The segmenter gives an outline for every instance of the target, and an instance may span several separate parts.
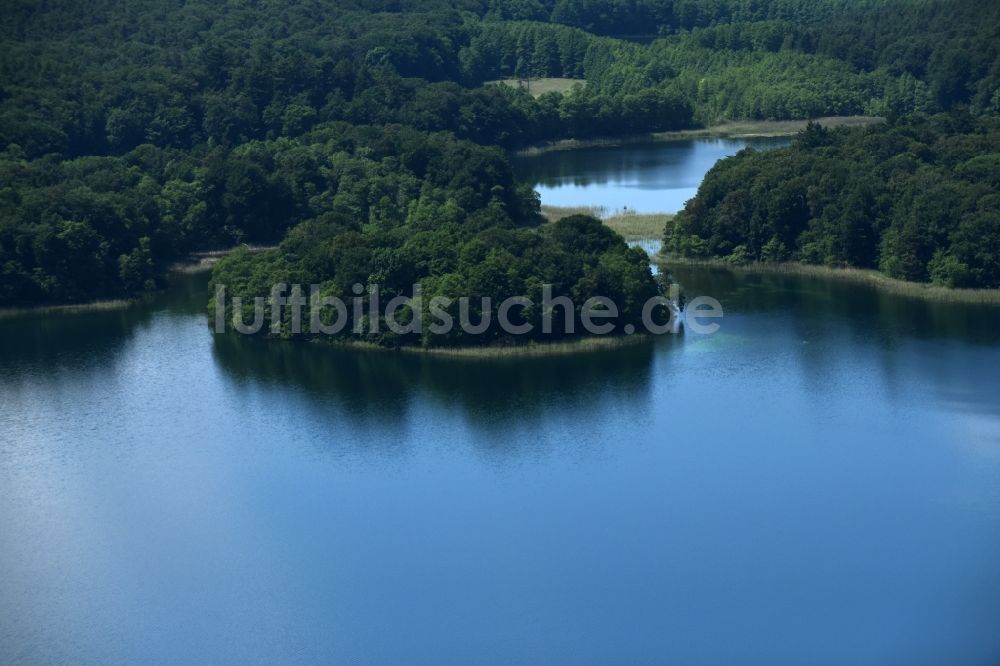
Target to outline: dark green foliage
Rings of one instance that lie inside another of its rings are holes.
[[[726,257],[735,262],[798,260],[808,263],[880,269],[891,277],[915,281],[930,281],[950,287],[1000,287],[1000,184],[995,167],[1000,163],[1000,122],[995,118],[974,118],[958,113],[928,117],[914,116],[889,124],[862,129],[828,131],[811,124],[788,149],[760,152],[747,150],[718,164],[708,173],[697,195],[669,225],[665,239],[668,249],[684,256]]]
[[[660,291],[650,271],[648,256],[640,249],[627,247],[623,239],[595,218],[571,216],[537,230],[517,228],[503,219],[503,207],[495,201],[471,214],[427,187],[409,207],[410,213],[394,226],[353,228],[349,219],[332,214],[308,220],[291,231],[278,250],[260,253],[236,252],[220,261],[213,273],[213,284],[226,286],[226,323],[233,318],[233,296],[241,299],[244,322],[253,321],[253,298],[267,296],[275,283],[300,284],[306,297],[315,284],[323,296],[335,296],[347,304],[347,319],[338,337],[390,345],[452,346],[459,344],[486,345],[505,338],[497,313],[504,298],[527,297],[533,305],[515,310],[512,321],[533,326],[528,339],[557,339],[567,336],[565,309],[556,307],[548,333],[543,323],[544,285],[551,285],[551,297],[567,296],[573,298],[573,327],[577,334],[583,332],[579,313],[589,297],[600,295],[612,299],[619,309],[614,328],[620,333],[626,325],[641,327],[643,305]],[[413,286],[419,283],[422,289],[422,331],[395,334],[384,321],[384,305],[395,296],[413,296]],[[282,310],[281,337],[310,336],[310,308],[304,307],[300,332],[293,331],[291,308]],[[452,330],[434,333],[429,324],[442,321],[429,308],[434,297],[451,299],[441,307],[455,321]],[[487,321],[484,332],[472,334],[460,327],[460,298],[469,298],[471,324]],[[378,302],[367,291],[361,296],[365,313],[359,321],[354,314],[355,285],[379,285]],[[419,210],[425,207],[437,208],[434,228],[424,229]],[[273,335],[269,302],[261,334]],[[327,308],[320,319],[329,326],[337,319],[333,311]],[[481,219],[484,212],[492,211],[494,223],[483,226]],[[371,308],[379,307],[379,321],[371,320]]]
[[[299,222],[332,219],[368,240],[377,274],[434,273],[450,260],[455,245],[440,242],[432,252],[384,233],[479,233],[531,223],[536,212],[531,196],[511,180],[503,155],[462,142],[513,148],[544,140],[676,129],[727,118],[800,118],[849,113],[901,114],[967,108],[976,116],[1000,113],[1000,7],[978,0],[713,0],[419,0],[310,0],[294,3],[135,0],[86,2],[15,0],[0,11],[0,304],[79,300],[139,293],[160,284],[166,264],[194,249],[226,247],[239,242],[276,243]],[[980,145],[941,146],[926,142],[916,153],[877,141],[859,147],[870,162],[912,177],[898,192],[832,161],[815,167],[824,176],[803,195],[795,170],[750,192],[736,180],[705,185],[719,203],[718,227],[706,236],[692,231],[676,242],[685,253],[777,258],[879,265],[893,274],[954,284],[990,284],[992,246],[970,244],[990,223],[991,209],[967,202],[995,191],[998,150]],[[483,84],[487,79],[556,76],[586,79],[585,85],[533,99],[526,91]],[[913,171],[941,168],[929,156],[948,161],[957,182],[943,185]],[[332,249],[325,261],[360,262],[359,255]],[[802,138],[819,155],[827,137]],[[968,126],[939,131],[967,136]]]
[[[275,243],[297,222],[336,213],[354,228],[390,229],[409,216],[415,225],[433,227],[452,206],[463,211],[490,210],[476,218],[482,224],[535,224],[538,203],[530,189],[515,183],[508,162],[499,150],[458,141],[446,134],[428,134],[401,127],[374,128],[327,123],[299,140],[250,141],[229,152],[218,149],[198,154],[142,146],[122,157],[82,158],[61,162],[44,159],[29,162],[14,150],[0,155],[0,170],[5,186],[0,192],[0,254],[5,277],[0,304],[27,303],[38,299],[69,302],[99,295],[123,295],[153,288],[166,263],[193,250],[232,246],[236,243]]]

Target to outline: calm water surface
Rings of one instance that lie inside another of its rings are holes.
[[[732,155],[749,146],[760,150],[788,145],[791,140],[787,137],[732,139],[710,138],[679,141],[647,143],[557,151],[519,159],[514,163],[520,178],[535,184],[543,204],[557,206],[586,206],[602,208],[610,215],[626,209],[642,213],[680,211],[687,200],[693,197],[705,174],[720,159]]]
[[[713,336],[682,335],[620,352],[544,360],[456,361],[386,353],[357,353],[212,335],[204,315],[205,278],[187,277],[155,304],[126,312],[0,320],[0,663],[316,661],[362,662],[869,663],[988,664],[1000,660],[1000,319],[996,310],[925,304],[821,280],[686,270],[676,274],[690,293],[714,294],[727,308],[721,331]]]

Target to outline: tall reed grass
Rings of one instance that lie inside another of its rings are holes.
[[[767,263],[731,264],[721,260],[688,259],[662,255],[654,259],[662,266],[679,265],[719,267],[743,273],[758,274],[780,274],[798,276],[813,276],[847,281],[872,287],[892,294],[941,302],[1000,306],[1000,289],[963,289],[943,287],[926,283],[910,282],[889,277],[875,270],[846,267],[842,268],[811,265],[791,262],[779,263]]]

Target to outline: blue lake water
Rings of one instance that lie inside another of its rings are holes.
[[[687,200],[693,197],[705,174],[718,160],[735,154],[748,146],[760,150],[788,145],[791,140],[786,137],[762,137],[741,139],[713,138],[631,144],[558,151],[517,159],[514,165],[523,180],[534,183],[543,204],[562,207],[581,206],[601,208],[609,215],[628,210],[643,213],[680,211]]]
[[[916,302],[817,279],[733,275],[723,271],[677,270],[689,294],[712,294],[727,310],[715,336],[682,335],[615,352],[547,359],[467,361],[253,341],[210,333],[204,311],[205,277],[185,277],[156,302],[131,311],[0,320],[0,659],[3,663],[290,662],[940,663],[995,664],[1000,657],[1000,331],[996,310]]]

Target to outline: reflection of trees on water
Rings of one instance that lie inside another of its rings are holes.
[[[185,315],[204,312],[207,300],[207,275],[175,275],[168,290],[152,296],[145,302],[121,309],[69,311],[49,311],[30,312],[0,319],[0,368],[9,373],[39,368],[43,373],[53,368],[65,371],[79,371],[101,368],[114,361],[139,329],[149,325],[156,313]]]
[[[719,268],[694,267],[679,265],[670,267],[669,271],[684,287],[688,296],[709,295],[721,301],[726,312],[752,314],[786,314],[790,325],[799,328],[804,335],[816,330],[847,326],[860,338],[873,339],[885,347],[904,339],[927,340],[944,339],[979,344],[1000,344],[1000,307],[944,302],[892,294],[874,287],[838,279],[804,275],[743,273]]]
[[[683,284],[688,295],[708,294],[721,301],[727,317],[722,323],[724,332],[736,331],[761,344],[771,343],[793,354],[805,385],[829,400],[850,381],[843,374],[861,366],[878,367],[884,391],[900,396],[913,385],[933,387],[939,399],[955,408],[992,418],[1000,413],[1000,404],[995,400],[999,382],[993,371],[1000,359],[1000,308],[929,300],[887,293],[874,287],[823,277],[780,274],[749,274],[718,268],[673,266],[670,273]]]
[[[444,409],[458,411],[478,427],[502,427],[515,421],[523,425],[542,420],[551,411],[558,410],[563,416],[573,411],[583,415],[610,400],[630,401],[644,398],[649,383],[653,348],[649,343],[618,350],[546,358],[458,359],[408,353],[343,349],[319,344],[268,341],[236,335],[219,335],[214,338],[213,353],[220,367],[232,378],[244,382],[300,389],[317,403],[335,402],[348,418],[404,421],[413,401],[428,398]]]
[[[764,149],[788,145],[790,139],[785,137],[742,139],[702,139],[600,146],[553,151],[515,158],[513,165],[520,179],[540,186],[551,187],[570,185],[581,187],[631,183],[645,183],[659,188],[696,187],[705,173],[723,156],[734,154],[746,146]]]
[[[6,374],[27,371],[34,367],[45,368],[59,367],[65,369],[83,365],[99,366],[112,361],[115,355],[129,339],[134,329],[149,320],[150,313],[123,311],[36,315],[0,321],[0,366]]]
[[[571,184],[577,186],[604,185],[638,181],[658,170],[690,160],[695,152],[695,143],[691,141],[681,141],[668,144],[659,144],[630,146],[598,147],[552,152],[515,160],[515,167],[520,177],[526,181],[549,187]]]

